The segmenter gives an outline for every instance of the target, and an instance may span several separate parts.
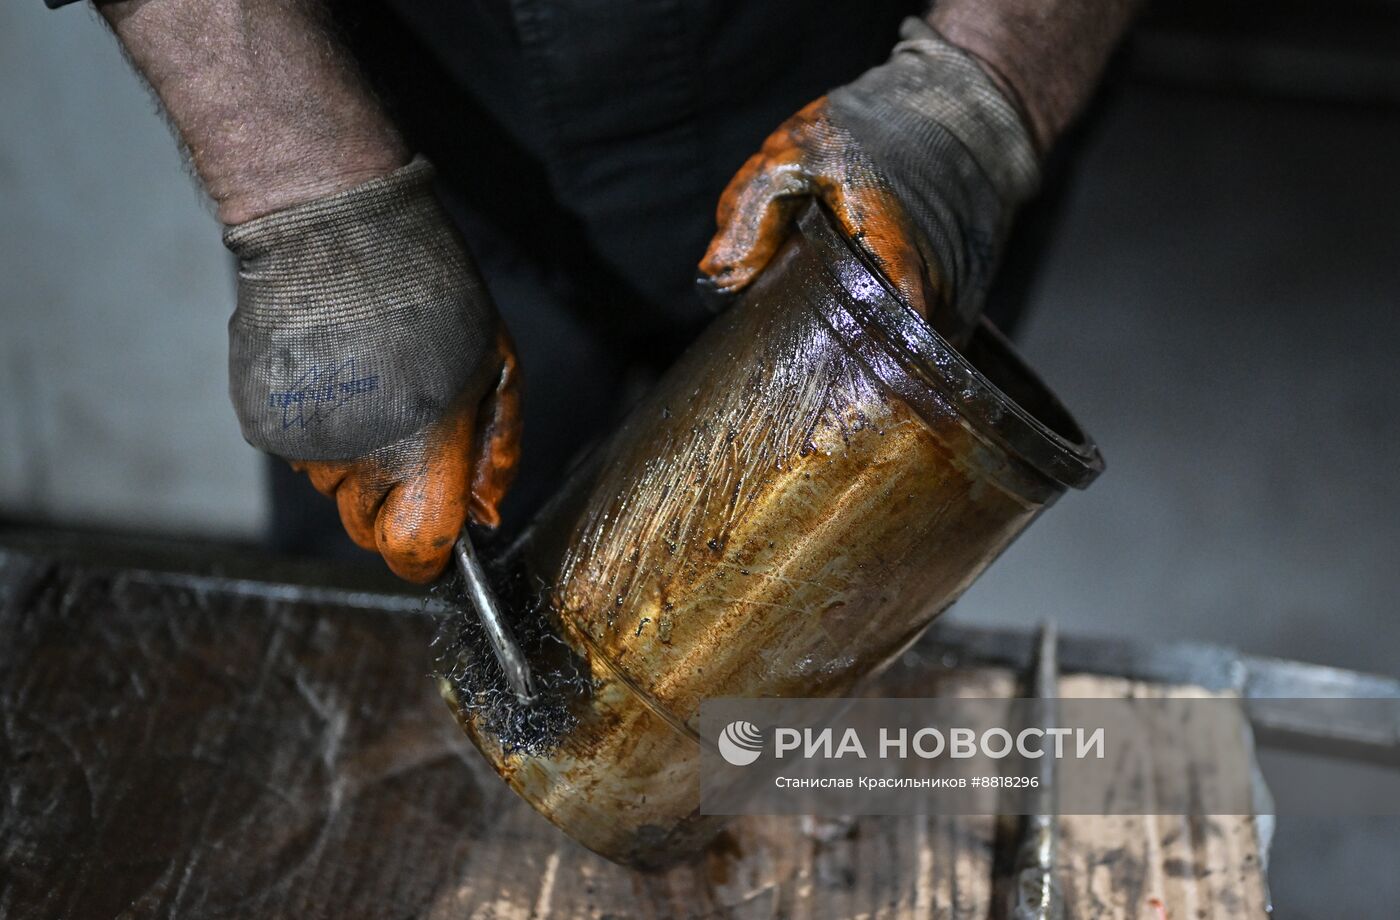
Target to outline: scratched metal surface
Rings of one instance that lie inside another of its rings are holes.
[[[807,823],[777,817],[739,820],[698,861],[655,875],[616,866],[572,843],[505,788],[460,734],[426,675],[430,624],[412,598],[67,561],[0,549],[0,918],[464,918],[994,916],[996,828],[990,819],[936,817]],[[1234,834],[1232,847],[1203,850],[1192,843],[1220,836],[1132,826],[1113,828],[1080,819],[1072,875],[1065,880],[1073,916],[1161,918],[1153,898],[1213,917],[1256,916],[1261,882],[1248,834]],[[935,676],[967,695],[1009,691],[1010,677],[992,669],[941,674],[937,660],[914,652],[888,673],[879,690],[890,695],[919,695]],[[1212,896],[1209,886],[1229,878],[1236,898]]]
[[[541,642],[521,641],[546,701],[568,709],[571,720],[539,719],[541,703],[516,708],[502,684],[485,683],[475,618],[444,630],[442,672],[465,729],[507,782],[568,834],[619,861],[650,869],[687,857],[713,837],[718,824],[696,813],[701,748],[696,734],[701,700],[717,696],[820,697],[845,695],[923,631],[1068,487],[1085,487],[1103,467],[1097,447],[991,327],[981,327],[961,354],[936,335],[873,274],[815,205],[755,284],[700,336],[532,523],[504,560],[505,608]]]
[[[446,885],[497,795],[494,777],[479,776],[423,676],[428,624],[415,618],[344,611],[153,585],[98,569],[42,561],[30,566],[9,566],[8,602],[0,616],[0,776],[5,794],[0,802],[0,915],[22,917],[412,916]]]
[[[833,845],[840,858],[827,867],[791,822],[754,821],[693,866],[649,877],[618,867],[568,841],[500,783],[462,736],[426,674],[431,623],[402,602],[348,607],[334,602],[364,599],[320,591],[324,603],[301,603],[278,586],[113,568],[0,553],[0,912],[4,918],[194,917],[627,917],[844,915],[889,894],[883,865],[895,865],[895,835],[870,838],[854,853],[844,830]],[[955,830],[946,822],[920,822],[924,858]],[[925,878],[903,901],[929,898],[934,878]]]

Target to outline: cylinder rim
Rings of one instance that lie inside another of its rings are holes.
[[[990,349],[1018,379],[1019,388],[1033,393],[1046,413],[1057,415],[1079,440],[1070,439],[1013,398],[924,321],[894,291],[891,285],[852,245],[820,207],[814,204],[798,219],[799,230],[816,251],[830,279],[844,296],[818,299],[817,304],[828,324],[856,350],[880,379],[926,418],[939,411],[934,403],[940,398],[955,407],[962,421],[1044,475],[1066,487],[1085,489],[1104,469],[1103,457],[1094,441],[996,328],[984,318],[973,336],[978,348]]]

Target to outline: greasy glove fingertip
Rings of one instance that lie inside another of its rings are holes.
[[[438,578],[446,568],[451,554],[452,540],[430,546],[416,541],[397,542],[391,537],[386,540],[381,538],[378,549],[388,568],[398,577],[415,584],[427,584]]]
[[[453,544],[465,521],[467,514],[466,503],[459,499],[441,502],[424,502],[422,488],[404,484],[395,488],[385,500],[377,518],[375,530],[377,547],[386,564],[395,575],[408,581],[420,584],[431,582],[443,573],[449,561]]]
[[[697,274],[695,280],[697,294],[703,306],[710,312],[716,314],[724,312],[737,300],[744,286],[731,286],[723,285],[702,269]]]
[[[489,501],[473,493],[470,504],[469,517],[474,524],[494,530],[500,526],[501,518],[497,505],[494,501]]]
[[[343,530],[352,541],[363,550],[374,551],[378,548],[375,530],[375,517],[380,507],[373,498],[365,496],[362,490],[346,485],[338,489],[335,496]]]

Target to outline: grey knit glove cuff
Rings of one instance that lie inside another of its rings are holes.
[[[457,233],[431,190],[433,168],[420,158],[395,172],[345,191],[228,228],[222,239],[238,259],[238,306],[230,321],[230,393],[246,440],[255,447],[291,460],[349,460],[406,437],[438,418],[465,387],[492,346],[496,319],[488,294]]]
[[[968,54],[947,42],[922,20],[911,18],[902,23],[901,38],[889,61],[829,95],[829,116],[855,138],[892,185],[895,194],[938,257],[943,278],[955,293],[957,313],[965,323],[972,323],[980,313],[1000,249],[1017,205],[1033,193],[1039,181],[1039,164],[1030,134],[1015,107]]]

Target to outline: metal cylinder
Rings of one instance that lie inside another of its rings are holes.
[[[709,697],[813,697],[849,694],[907,646],[1067,487],[1085,487],[1103,468],[1098,450],[993,327],[983,324],[960,355],[896,298],[814,205],[774,261],[736,306],[719,316],[610,439],[596,449],[495,570],[496,582],[542,690],[530,708],[516,703],[468,619],[448,623],[440,639],[441,688],[467,733],[512,788],[577,841],[614,860],[641,866],[663,865],[702,846],[720,823],[698,813],[699,705]]]

